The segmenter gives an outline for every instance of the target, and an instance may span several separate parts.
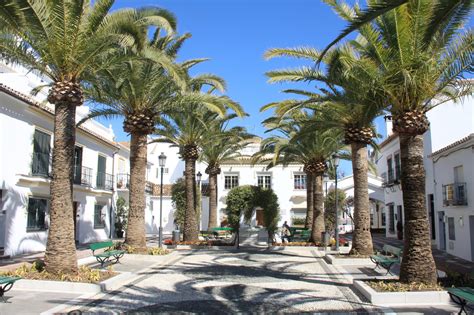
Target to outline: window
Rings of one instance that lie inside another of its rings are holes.
[[[271,175],[259,175],[257,178],[257,185],[262,188],[266,189],[270,189],[271,187]]]
[[[99,155],[98,158],[97,175],[96,184],[97,188],[101,189],[105,188],[106,176],[106,158],[103,156]]]
[[[297,190],[302,190],[306,189],[306,175],[300,174],[295,174],[294,177],[294,189]]]
[[[455,235],[455,221],[453,217],[448,217],[448,226],[449,240],[456,240]]]
[[[46,226],[45,221],[48,204],[47,199],[35,198],[30,198],[28,202],[28,206],[27,231],[37,231],[46,230]]]
[[[50,157],[51,145],[51,136],[48,134],[38,130],[35,130],[33,142],[33,152],[32,171],[32,175],[49,176]]]
[[[94,229],[105,228],[105,205],[96,204],[94,210]]]
[[[388,172],[387,170],[388,176],[388,182],[391,183],[394,181],[394,173],[392,165],[392,159],[391,157],[387,159],[387,166]]]
[[[74,183],[76,184],[80,184],[82,183],[81,179],[82,173],[82,151],[83,151],[82,147],[75,146],[74,157]]]
[[[384,226],[386,225],[386,214],[384,210],[381,215],[381,225]]]
[[[395,230],[395,220],[394,216],[395,216],[394,210],[394,206],[395,205],[391,204],[389,206],[388,204],[389,210],[389,230],[390,232],[394,232]]]
[[[227,175],[225,176],[224,187],[227,191],[228,190],[233,188],[239,186],[239,179],[238,175]]]
[[[400,154],[398,153],[394,155],[395,165],[395,175],[394,179],[397,180],[399,180],[401,177],[401,167]]]
[[[156,178],[159,179],[160,171],[160,167],[156,168]],[[169,168],[163,168],[163,174],[168,174],[169,172]]]
[[[374,216],[371,212],[370,214],[370,226],[373,226],[374,222],[373,224],[374,220]]]

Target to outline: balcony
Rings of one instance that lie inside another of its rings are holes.
[[[129,189],[130,181],[130,175],[125,173],[120,173],[118,174],[117,175],[117,189]]]
[[[74,184],[92,187],[92,169],[84,166],[75,166],[74,175]],[[80,167],[80,172],[79,170]]]
[[[97,172],[96,188],[98,189],[109,190],[113,190],[113,176],[114,175],[103,172]]]
[[[51,156],[49,153],[42,153],[34,152],[33,155],[32,160],[32,164],[31,175],[35,176],[48,177],[50,176]]]
[[[382,186],[385,187],[390,187],[395,185],[400,184],[400,173],[401,175],[400,169],[398,166],[396,171],[392,168],[387,170],[389,171],[385,173],[380,174],[383,180]]]
[[[154,184],[150,182],[147,181],[145,185],[145,193],[151,195],[153,194],[153,188]]]
[[[451,206],[468,205],[467,198],[467,190],[466,183],[451,183],[453,184],[443,185],[443,202],[444,206]]]

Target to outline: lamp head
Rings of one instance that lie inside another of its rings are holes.
[[[196,175],[197,181],[200,182],[202,178],[202,173],[199,171]]]
[[[336,153],[332,155],[334,166],[337,167],[339,166],[340,156]]]
[[[159,165],[160,167],[164,167],[166,163],[166,158],[167,158],[165,154],[163,152],[159,155],[158,159]]]

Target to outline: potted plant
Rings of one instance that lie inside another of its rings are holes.
[[[125,231],[127,226],[128,210],[125,199],[122,197],[118,197],[116,204],[115,228],[115,233],[118,238],[123,238],[124,234],[124,230]]]

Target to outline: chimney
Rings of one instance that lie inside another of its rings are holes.
[[[384,116],[385,123],[386,125],[387,137],[391,136],[393,133],[393,126],[392,117],[391,115],[388,115]]]

